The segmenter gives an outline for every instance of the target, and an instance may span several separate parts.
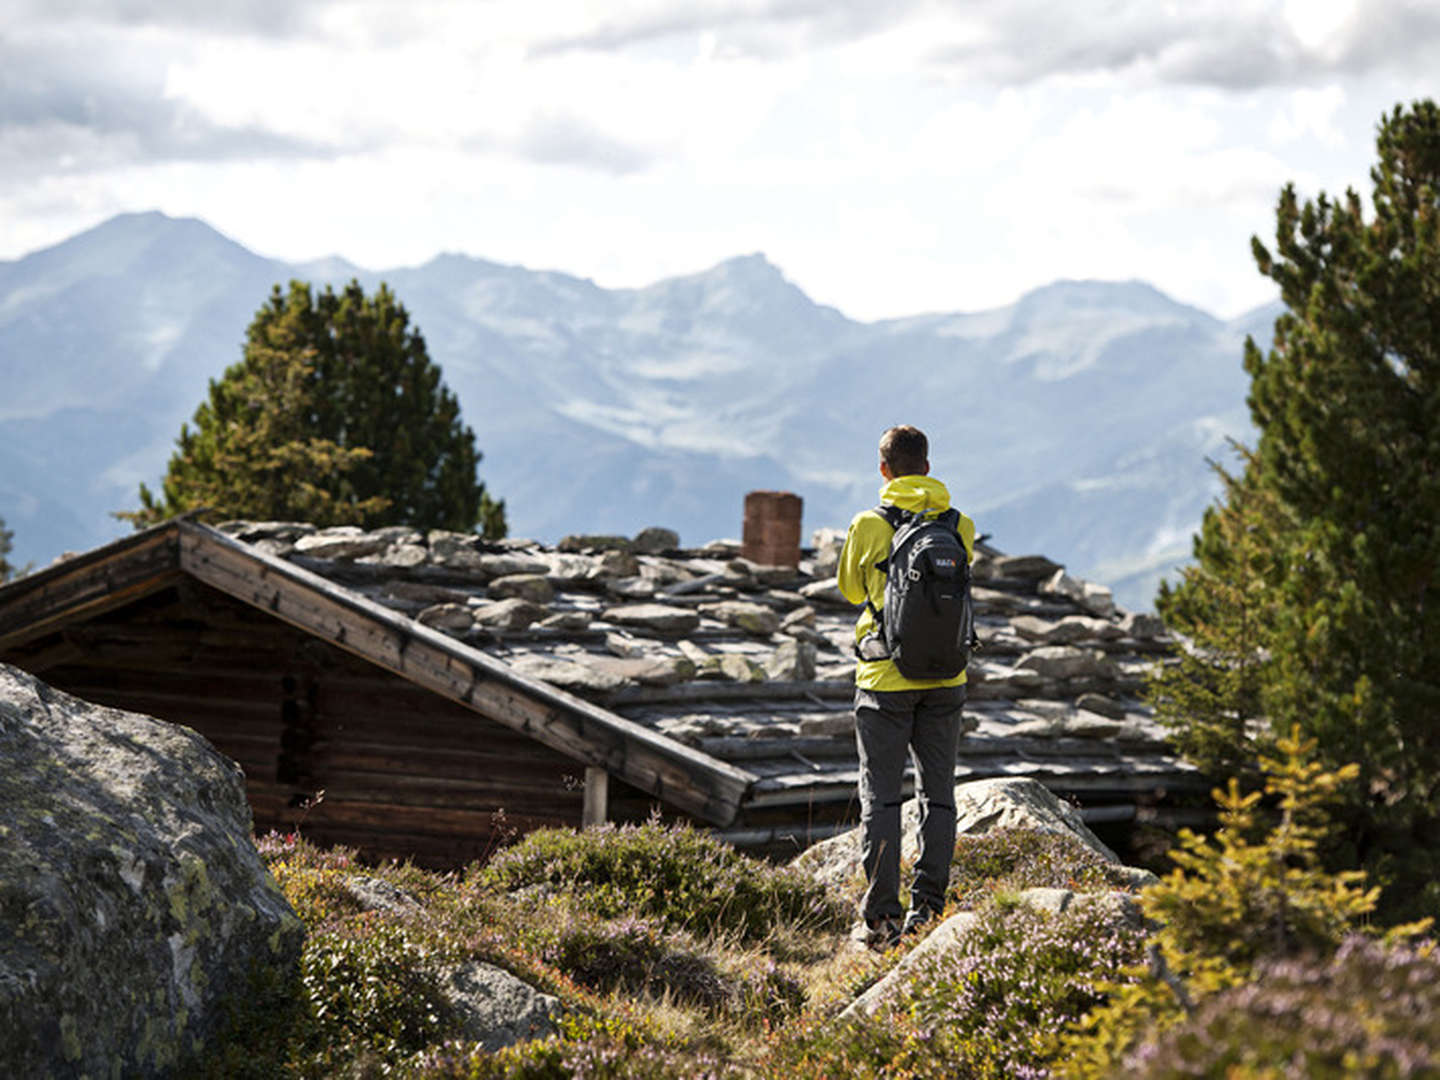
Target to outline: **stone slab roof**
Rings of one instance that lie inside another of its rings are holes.
[[[270,557],[287,561],[487,655],[528,679],[558,688],[753,776],[735,835],[756,844],[777,839],[802,810],[812,824],[807,838],[819,838],[854,800],[858,766],[849,707],[853,691],[853,608],[838,594],[833,575],[842,535],[821,529],[797,568],[758,565],[741,558],[736,540],[682,550],[673,531],[652,528],[635,537],[571,536],[550,547],[523,538],[486,543],[473,535],[395,527],[366,532],[352,527],[317,529],[304,523],[228,522],[218,531]],[[1104,587],[1075,580],[1043,555],[1007,555],[981,541],[975,567],[980,653],[970,667],[969,726],[957,763],[956,780],[1001,776],[1030,776],[1079,803],[1090,820],[1121,819],[1178,793],[1205,791],[1209,784],[1174,754],[1141,696],[1146,671],[1171,647],[1156,616],[1120,610]]]

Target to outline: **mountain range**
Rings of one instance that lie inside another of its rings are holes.
[[[860,322],[813,301],[759,253],[730,259],[703,272],[635,289],[605,289],[585,279],[448,254],[417,267],[371,272],[336,259],[297,264],[262,258],[198,221],[149,213],[121,215],[59,244],[0,266],[0,515],[15,535],[11,562],[43,565],[65,550],[85,550],[127,531],[108,512],[135,506],[138,483],[159,481],[180,426],[205,396],[207,382],[240,358],[246,325],[276,283],[389,283],[418,326],[484,452],[480,476],[505,501],[512,533],[552,542],[567,533],[627,533],[654,524],[676,528],[687,545],[739,534],[744,493],[757,488],[793,490],[805,499],[805,528],[843,527],[854,512],[876,501],[876,439],[892,423],[915,423],[931,436],[933,470],[997,547],[1014,553],[1043,552],[1085,578],[1109,583],[1127,607],[1150,608],[1158,580],[1188,558],[1191,535],[1218,488],[1206,458],[1227,461],[1226,439],[1250,439],[1241,354],[1247,333],[1267,347],[1278,303],[1228,322],[1177,302],[1142,282],[1063,281],[1035,290],[1005,308]]]

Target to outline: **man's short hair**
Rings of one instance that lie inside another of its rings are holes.
[[[902,425],[892,427],[885,431],[880,440],[879,449],[881,460],[887,465],[894,476],[913,475],[925,473],[928,463],[928,440],[924,433],[914,426]]]

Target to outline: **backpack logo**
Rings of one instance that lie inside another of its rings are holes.
[[[857,644],[857,654],[864,660],[891,658],[903,676],[913,679],[944,679],[959,676],[980,644],[975,632],[969,559],[958,533],[959,513],[952,509],[932,518],[884,505],[876,509],[894,529],[889,554],[877,567],[887,575],[882,609],[878,610],[866,598],[877,628]]]

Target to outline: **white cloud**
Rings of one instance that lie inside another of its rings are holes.
[[[1340,84],[1333,83],[1322,88],[1292,90],[1281,110],[1275,114],[1269,129],[1271,139],[1280,144],[1292,143],[1306,137],[1311,137],[1328,146],[1337,147],[1345,143],[1345,135],[1337,124],[1337,117],[1346,100],[1346,92]]]
[[[810,294],[861,318],[993,305],[1060,276],[1141,278],[1229,315],[1264,298],[1247,250],[1250,233],[1268,234],[1276,190],[1291,178],[1304,190],[1364,183],[1373,125],[1382,110],[1423,90],[1436,63],[1440,22],[1423,3],[1375,0],[1360,19],[1345,2],[1080,3],[827,0],[646,0],[465,3],[458,0],[335,0],[207,6],[172,0],[20,0],[0,46],[0,257],[11,257],[130,208],[200,216],[260,252],[298,260],[334,253],[376,268],[419,262],[444,249],[593,276],[604,285],[635,285],[698,269],[741,251],[763,250]]]

